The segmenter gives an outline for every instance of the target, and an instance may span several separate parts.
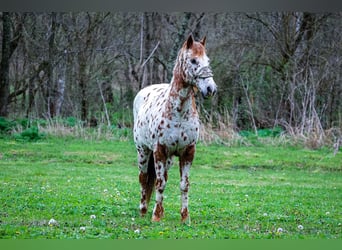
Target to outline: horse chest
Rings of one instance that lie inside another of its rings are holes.
[[[172,151],[176,152],[181,150],[187,146],[187,145],[195,143],[197,141],[199,134],[199,122],[197,117],[192,117],[187,120],[179,121],[165,120],[161,120],[164,122],[159,123],[156,129],[157,135],[158,135],[155,139],[153,143],[155,145],[158,143],[166,146]]]
[[[196,143],[199,136],[199,122],[198,115],[191,98],[183,98],[185,102],[177,98],[179,97],[167,99],[166,97],[170,96],[170,92],[169,85],[150,86],[154,91],[147,91],[148,89],[143,90],[136,102],[135,109],[135,126],[134,130],[135,134],[135,143],[138,145],[144,145],[153,150],[155,149],[158,144],[165,145],[169,150],[169,154],[177,154],[190,144]]]

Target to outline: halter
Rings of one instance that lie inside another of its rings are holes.
[[[192,86],[196,94],[197,92],[199,87],[198,86],[198,80],[200,79],[204,79],[208,78],[213,77],[213,74],[211,69],[209,65],[200,69],[198,73],[193,77],[192,81],[189,82]]]
[[[201,68],[199,72],[194,78],[195,80],[200,79],[204,79],[208,78],[213,77],[213,74],[211,69],[210,66],[206,66],[202,68]]]

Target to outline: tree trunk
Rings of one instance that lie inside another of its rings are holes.
[[[55,44],[56,22],[56,13],[52,12],[51,15],[51,33],[49,39],[49,56],[47,70],[48,83],[47,90],[47,94],[48,116],[52,118],[56,116],[56,106],[55,102],[56,96],[56,85],[54,79],[54,75],[55,53]]]
[[[168,68],[169,73],[173,74],[172,69],[173,71],[174,64],[177,57],[177,54],[183,42],[186,38],[186,34],[185,33],[188,28],[190,17],[191,19],[191,12],[186,12],[184,15],[182,23],[177,35],[173,48],[171,50],[168,64],[169,70]]]
[[[8,12],[4,12],[3,15],[3,21],[2,44],[2,55],[0,67],[0,116],[8,117],[8,106],[9,98],[8,100],[10,88],[9,87],[9,63],[11,55],[10,49],[11,41],[11,24],[10,15]]]
[[[81,92],[81,119],[82,121],[86,121],[88,117],[88,105],[86,89],[87,88],[86,73],[86,67],[85,60],[80,59],[80,66],[79,73],[80,77],[79,84]]]

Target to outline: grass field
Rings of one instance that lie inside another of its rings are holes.
[[[132,141],[92,141],[88,140],[48,138],[34,142],[22,142],[8,138],[0,140],[0,238],[52,238],[56,239],[71,238],[106,238],[117,239],[140,238],[215,238],[219,239],[234,238],[287,238],[291,239],[334,238],[342,238],[342,151],[338,152],[335,157],[330,149],[308,150],[300,147],[272,146],[246,147],[206,146],[198,143],[196,158],[190,173],[190,204],[191,224],[180,224],[180,213],[179,171],[176,165],[171,168],[164,198],[165,216],[160,223],[151,223],[151,206],[147,217],[140,219],[138,207],[140,196],[135,148]]]

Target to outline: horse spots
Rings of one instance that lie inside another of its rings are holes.
[[[187,138],[187,136],[184,136],[183,139],[185,142]]]
[[[195,146],[196,145],[192,144],[188,146],[183,152],[181,159],[182,163],[185,164],[193,161],[195,153]]]
[[[167,147],[165,145],[159,144],[158,144],[156,149],[154,153],[155,159],[156,162],[161,161],[161,162],[165,162],[167,157],[167,151],[166,153]]]
[[[155,138],[155,134],[153,132],[152,137],[153,140]]]
[[[155,207],[152,220],[157,222],[161,220],[160,219],[162,216],[164,212],[164,210],[161,204],[161,203],[158,202]]]
[[[162,182],[164,182],[160,179],[157,179],[156,181],[156,185],[155,183],[157,190],[158,188],[158,192],[161,188],[162,190],[161,186],[162,188]],[[162,191],[163,193],[163,190]]]
[[[184,192],[188,192],[189,190],[189,183],[188,178],[187,176],[184,182],[182,181],[181,187],[181,191]]]
[[[141,214],[144,215],[147,213],[147,207],[145,206],[141,208]]]
[[[164,179],[166,183],[168,179],[168,175],[166,170],[164,173]]]
[[[146,183],[147,178],[147,174],[146,174],[141,171],[139,175],[139,182],[143,184]]]
[[[182,221],[185,221],[187,219],[188,215],[188,209],[187,208],[183,208],[181,211],[181,217]]]

